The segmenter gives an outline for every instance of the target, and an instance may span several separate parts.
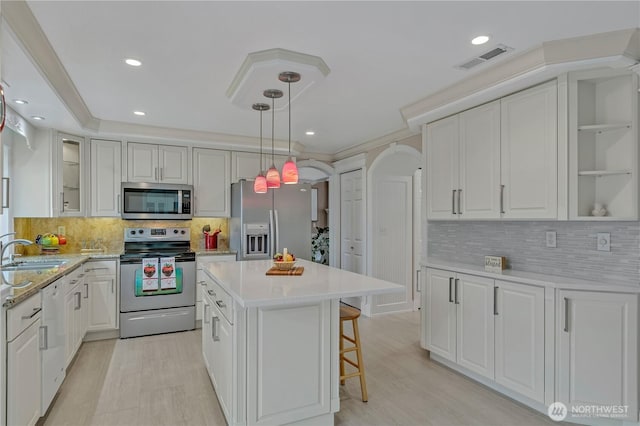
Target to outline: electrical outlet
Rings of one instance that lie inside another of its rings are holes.
[[[610,250],[610,233],[597,233],[597,250],[600,251],[604,251],[609,252]]]
[[[551,248],[556,248],[557,246],[556,233],[555,231],[547,231],[546,234],[546,247]]]
[[[65,230],[66,232],[65,226],[58,226],[57,230],[59,235],[64,235],[66,234]]]

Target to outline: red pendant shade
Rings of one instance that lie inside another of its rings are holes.
[[[282,174],[282,182],[285,184],[298,184],[298,170],[296,165],[294,161],[289,157],[283,167]]]
[[[266,180],[268,189],[269,188],[279,188],[280,186],[280,176],[278,171],[273,164],[270,169],[267,171]]]
[[[264,175],[261,173],[255,178],[254,185],[254,192],[257,193],[266,193],[267,191],[267,181]]]

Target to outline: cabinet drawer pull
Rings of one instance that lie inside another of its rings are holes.
[[[216,300],[216,303],[219,308],[226,308],[226,304],[221,300]]]
[[[453,288],[453,283],[454,279],[453,277],[449,277],[449,301],[450,303],[454,303],[452,292]]]
[[[37,315],[42,309],[40,308],[34,308],[32,314],[30,315],[25,315],[20,318],[24,320],[26,319],[30,319]]]
[[[76,292],[74,293],[77,299],[75,308],[74,309],[74,310],[78,310],[81,309],[81,292]]]
[[[498,315],[499,315],[498,311],[497,302],[499,287],[495,286],[497,287],[494,287],[494,299],[493,301],[494,305],[494,309],[493,314],[497,316]]]
[[[100,270],[107,270],[110,268],[104,267],[98,267],[96,268],[86,269],[85,272],[92,272]]]
[[[459,304],[458,290],[459,284],[459,279],[456,278],[455,281],[455,304]]]
[[[461,204],[461,197],[462,189],[458,189],[458,214],[462,215]]]
[[[456,209],[455,203],[456,195],[457,190],[452,190],[452,214],[457,214]]]
[[[564,332],[569,332],[569,300],[566,296],[564,299]]]
[[[207,293],[212,296],[215,296],[216,295],[214,291],[212,290],[207,290]]]
[[[204,321],[207,325],[210,321],[209,320],[209,317],[207,313],[207,309],[209,306],[210,305],[206,303],[204,304],[203,315]]]
[[[504,208],[504,189],[505,185],[501,185],[500,188],[500,213],[503,214],[505,213]]]
[[[206,286],[206,281],[199,281],[198,283],[202,286]]]
[[[88,287],[88,283],[84,283],[85,289],[85,294],[84,298],[87,299],[88,299],[89,295]]]

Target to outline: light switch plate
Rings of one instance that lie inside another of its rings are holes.
[[[556,233],[555,231],[547,231],[546,234],[546,247],[551,248],[556,248],[557,246]]]
[[[600,251],[604,251],[609,252],[610,250],[610,233],[597,233],[597,250]]]
[[[66,232],[65,226],[58,226],[58,234],[60,235],[64,235],[66,234],[65,230]]]

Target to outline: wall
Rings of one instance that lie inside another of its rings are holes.
[[[417,134],[401,140],[395,142],[399,145],[406,145],[416,149],[418,152],[422,152],[422,138],[421,134]],[[366,156],[366,167],[369,168],[377,157],[381,153],[388,149],[392,142],[367,151]]]
[[[95,241],[101,238],[107,251],[116,252],[122,251],[124,246],[124,229],[131,227],[189,227],[191,234],[191,248],[195,250],[204,248],[202,227],[208,223],[213,231],[219,227],[222,231],[219,235],[218,243],[220,248],[228,248],[228,220],[224,218],[195,218],[189,221],[141,221],[123,220],[119,218],[15,218],[14,223],[14,229],[16,233],[16,238],[25,238],[33,241],[38,234],[53,233],[58,234],[58,226],[64,226],[68,244],[60,247],[60,253],[79,253],[82,247],[82,240],[86,243],[91,240]],[[36,246],[16,246],[16,252],[31,255],[40,254],[40,248]]]
[[[433,258],[450,260],[477,265],[483,265],[485,255],[502,255],[508,257],[508,269],[624,285],[640,285],[640,222],[617,222],[613,223],[591,222],[501,222],[497,221],[485,222],[476,221],[460,222],[432,222],[428,222],[428,255]],[[596,251],[596,236],[597,232],[609,232],[611,236],[611,252]],[[557,248],[546,248],[545,231],[557,231]]]

